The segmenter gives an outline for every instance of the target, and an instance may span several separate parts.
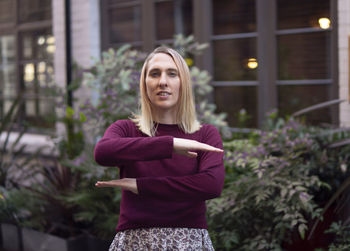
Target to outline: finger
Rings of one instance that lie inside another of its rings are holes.
[[[95,186],[100,187],[118,187],[118,183],[117,183],[114,181],[100,181],[96,182]]]
[[[195,152],[192,152],[188,151],[186,155],[189,157],[194,158],[195,158],[199,155]]]
[[[203,143],[201,143],[202,149],[200,149],[204,151],[219,152],[223,152],[223,150],[219,148],[214,147]]]

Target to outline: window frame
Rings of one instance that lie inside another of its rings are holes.
[[[21,77],[23,74],[22,67],[28,60],[21,58],[22,52],[22,34],[28,32],[35,30],[50,30],[53,36],[52,22],[52,18],[48,20],[36,21],[25,23],[19,23],[19,0],[14,0],[14,6],[13,13],[14,17],[12,22],[0,24],[0,36],[10,35],[14,36],[16,52],[15,61],[15,80],[16,90],[17,96],[23,91],[24,85]],[[19,113],[19,117],[18,122],[15,129],[19,129],[23,127],[23,123],[25,116],[25,102],[21,102]],[[54,124],[53,127],[48,129],[44,128],[40,128],[40,130],[34,127],[28,128],[28,132],[44,134],[56,129]],[[13,100],[17,97],[11,97],[0,96],[0,102],[2,103],[5,100]],[[1,104],[2,108],[3,104]],[[52,7],[52,0],[51,5]]]

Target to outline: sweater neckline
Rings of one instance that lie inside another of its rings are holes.
[[[154,122],[156,123],[154,123],[155,125],[156,130],[171,130],[178,129],[179,127],[179,125],[177,124],[166,124]]]

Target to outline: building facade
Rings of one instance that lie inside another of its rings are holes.
[[[24,93],[24,103],[21,109],[21,118],[41,130],[33,129],[33,133],[40,135],[51,130],[60,130],[59,125],[43,124],[43,117],[47,117],[55,111],[51,98],[45,91],[53,84],[65,87],[67,80],[67,49],[71,52],[73,62],[84,68],[91,66],[94,58],[99,58],[101,51],[127,43],[132,44],[134,48],[149,52],[158,45],[171,43],[174,34],[194,35],[197,41],[209,44],[209,48],[200,56],[194,56],[195,64],[211,73],[214,89],[212,97],[220,112],[226,112],[231,126],[235,126],[239,112],[244,108],[251,117],[246,126],[254,127],[260,125],[266,113],[276,107],[281,115],[291,114],[306,107],[331,100],[340,99],[346,100],[339,104],[309,113],[307,119],[311,124],[330,123],[341,126],[350,127],[349,80],[349,62],[350,4],[349,0],[205,0],[73,0],[0,0],[0,116],[2,116],[18,93]],[[76,97],[90,95],[88,90],[75,94]]]

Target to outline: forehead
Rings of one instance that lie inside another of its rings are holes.
[[[170,55],[163,53],[157,53],[149,60],[148,64],[148,68],[149,70],[157,68],[158,69],[170,69],[168,68],[178,69],[173,59]]]

